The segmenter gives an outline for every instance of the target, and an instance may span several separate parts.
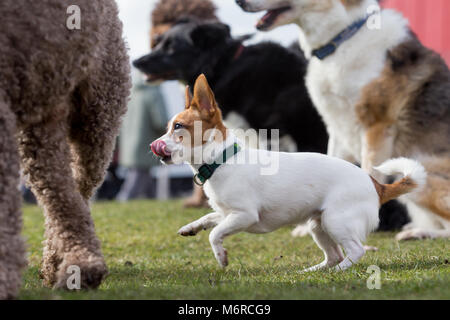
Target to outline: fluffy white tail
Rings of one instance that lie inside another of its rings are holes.
[[[418,162],[414,160],[405,158],[398,158],[396,159],[389,160],[374,169],[386,175],[402,174],[404,178],[392,184],[387,185],[377,184],[376,183],[377,191],[380,197],[380,202],[383,203],[396,198],[402,195],[413,191],[418,192],[422,190],[426,183],[427,174],[424,167]]]

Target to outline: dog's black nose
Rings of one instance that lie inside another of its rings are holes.
[[[245,5],[245,0],[235,0],[238,5],[242,7]]]
[[[139,69],[144,65],[146,56],[140,58],[136,60],[135,60],[132,62],[133,66]]]

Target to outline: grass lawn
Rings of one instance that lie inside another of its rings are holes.
[[[347,271],[338,273],[326,271],[321,271],[308,274],[299,274],[299,270],[322,261],[322,253],[310,237],[299,239],[290,237],[291,227],[264,235],[239,234],[226,239],[225,246],[229,251],[230,265],[226,270],[221,270],[214,258],[208,242],[208,232],[203,232],[195,237],[183,238],[176,233],[180,227],[208,212],[207,210],[183,210],[180,201],[160,202],[144,201],[125,204],[111,203],[100,203],[93,206],[93,214],[110,274],[98,290],[72,293],[44,288],[39,277],[44,226],[41,210],[33,206],[24,208],[24,234],[28,241],[29,267],[24,273],[24,283],[20,295],[20,299],[450,299],[450,240],[432,240],[397,243],[391,233],[371,234],[368,244],[379,248],[379,252],[368,252],[358,264]],[[366,271],[370,265],[380,266],[382,289],[369,291],[366,284],[369,275]]]

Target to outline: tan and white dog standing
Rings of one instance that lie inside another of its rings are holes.
[[[305,271],[311,271],[333,266],[338,270],[345,270],[358,261],[365,253],[363,244],[368,234],[378,226],[378,212],[380,204],[419,188],[425,183],[426,175],[423,167],[415,161],[402,158],[388,161],[376,169],[384,174],[402,173],[405,178],[391,185],[380,184],[358,167],[341,159],[313,153],[281,153],[242,147],[242,143],[224,126],[219,108],[205,77],[201,75],[196,81],[193,99],[186,89],[186,108],[169,122],[167,133],[151,145],[152,150],[165,163],[188,162],[196,175],[196,181],[204,184],[204,188],[214,212],[181,228],[178,233],[184,236],[192,236],[203,230],[212,228],[209,238],[215,256],[222,268],[228,264],[227,252],[222,245],[226,237],[240,232],[267,233],[286,225],[302,223],[312,221],[314,225],[311,231],[315,241],[325,254],[325,261]]]
[[[373,171],[373,167],[392,157],[404,157],[416,159],[424,165],[428,173],[427,185],[422,193],[406,201],[412,222],[407,229],[396,236],[400,240],[408,239],[450,237],[450,71],[440,56],[422,45],[410,29],[407,20],[399,13],[392,10],[377,11],[378,4],[377,0],[235,0],[244,10],[254,12],[268,10],[267,14],[260,20],[257,27],[262,30],[269,30],[282,25],[294,23],[300,26],[300,45],[310,59],[306,81],[312,100],[325,121],[330,137],[328,154],[350,161],[360,163],[365,170],[379,179],[379,175]],[[316,56],[317,50],[332,45],[331,40],[355,23],[374,12],[365,25],[334,47],[335,51],[325,57]]]

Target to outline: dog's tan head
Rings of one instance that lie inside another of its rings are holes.
[[[194,86],[194,96],[192,97],[188,87],[186,87],[186,97],[185,110],[178,114],[169,122],[166,134],[152,143],[151,148],[154,154],[158,156],[165,164],[188,162],[193,163],[194,156],[197,160],[202,157],[197,154],[202,152],[202,148],[204,144],[212,142],[221,143],[226,137],[226,128],[222,121],[222,115],[215,99],[214,94],[209,85],[205,76],[202,74],[197,79]]]
[[[308,14],[319,13],[325,13],[339,7],[345,10],[349,10],[362,5],[365,0],[235,0],[245,11],[251,12],[268,11],[259,21],[257,25],[258,30],[267,31],[283,25],[294,23],[298,23],[301,18],[302,17]]]

